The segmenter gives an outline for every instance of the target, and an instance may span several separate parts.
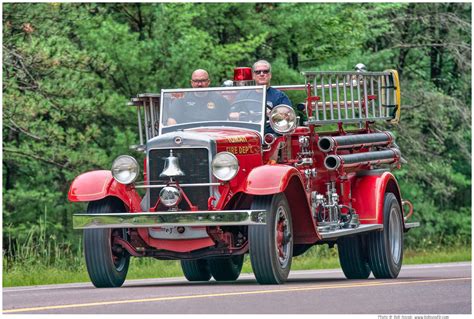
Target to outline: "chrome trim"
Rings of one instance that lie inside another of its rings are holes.
[[[189,88],[167,89],[163,89],[161,90],[161,94],[163,97],[164,93],[170,93],[189,92],[210,91],[231,91],[242,90],[257,89],[261,89],[266,90],[266,86],[264,85],[254,85],[256,86],[228,87],[218,87],[196,88]]]
[[[391,75],[391,73],[389,72],[363,72],[363,73],[355,71],[304,71],[300,73],[305,76],[327,75],[357,75],[378,76]]]
[[[160,136],[146,144],[148,147],[146,155],[146,172],[151,171],[149,166],[150,160],[149,155],[152,150],[164,150],[193,149],[198,149],[202,148],[207,149],[208,153],[209,169],[209,179],[210,183],[192,184],[180,184],[181,187],[187,187],[210,186],[210,196],[215,197],[217,202],[220,198],[220,194],[217,187],[221,185],[213,175],[211,170],[211,164],[214,157],[217,152],[216,142],[207,136],[202,136],[197,139],[195,134],[191,134],[187,132],[171,132]],[[138,186],[136,184],[135,188],[159,188],[167,186],[158,185]],[[183,142],[179,145],[174,144],[174,138],[179,135],[181,137]],[[153,205],[150,202],[150,207]]]
[[[197,183],[193,184],[179,184],[180,187],[191,187],[210,186],[218,186],[223,185],[220,183]],[[165,184],[159,184],[157,185],[135,185],[135,188],[145,189],[148,188],[162,188],[167,186],[174,185],[172,184],[169,185]]]
[[[152,97],[159,98],[160,96],[160,94],[158,93],[144,93],[136,95],[140,98],[147,97]]]
[[[420,222],[413,222],[409,223],[405,223],[404,225],[404,229],[408,229],[415,228],[420,226]]]
[[[276,89],[284,91],[289,90],[303,90],[307,88],[307,85],[305,84],[298,85],[300,84],[296,85],[280,85],[270,86]]]
[[[319,232],[319,236],[323,239],[335,239],[339,237],[357,234],[370,231],[380,230],[384,229],[382,224],[361,224],[359,227],[351,229],[339,229],[334,231],[326,232]]]
[[[162,132],[163,126],[162,127],[164,113],[163,111],[164,97],[166,93],[196,92],[203,91],[234,91],[254,89],[261,89],[263,94],[262,105],[262,114],[265,114],[267,96],[267,85],[257,85],[253,86],[243,86],[221,87],[193,88],[179,89],[162,89],[160,93],[160,104],[159,111],[160,109],[159,124],[160,122],[158,136],[165,134],[171,133],[177,131],[171,131],[164,133]],[[262,138],[263,137],[265,128],[265,121],[266,117],[264,115],[263,119],[263,123],[259,124],[260,128],[258,132]],[[219,123],[232,123],[232,121],[219,121]],[[234,126],[225,125],[222,127],[232,127]],[[199,127],[199,123],[194,127]],[[256,131],[256,130],[249,129],[249,130]],[[237,122],[240,123],[246,123],[244,122]],[[172,127],[171,125],[166,127]],[[178,130],[182,132],[182,129]],[[149,140],[147,137],[147,141]]]
[[[228,210],[226,211],[191,211],[169,212],[146,212],[128,213],[106,214],[95,214],[79,213],[73,215],[73,229],[79,229],[116,228],[137,228],[158,227],[181,226],[240,226],[265,224],[267,215],[265,210]]]

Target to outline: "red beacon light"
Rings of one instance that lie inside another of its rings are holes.
[[[248,86],[255,85],[255,82],[252,77],[252,68],[248,67],[236,67],[238,68],[234,68],[234,77],[233,82],[234,80],[234,86]]]

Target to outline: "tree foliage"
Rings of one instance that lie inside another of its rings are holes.
[[[273,63],[274,83],[302,83],[301,70],[346,70],[363,61],[371,70],[398,69],[402,78],[402,123],[393,129],[408,164],[398,173],[404,197],[415,202],[415,216],[424,224],[422,230],[412,232],[410,245],[430,244],[421,240],[427,233],[430,241],[443,244],[458,240],[470,242],[471,134],[470,92],[471,80],[471,5],[467,3],[401,3],[332,4],[314,3],[151,3],[147,4],[133,3],[100,4],[89,3],[8,3],[3,5],[3,202],[4,250],[14,254],[15,243],[23,242],[42,217],[51,235],[65,242],[74,242],[78,238],[71,228],[71,215],[81,207],[67,202],[68,187],[76,175],[92,169],[107,169],[115,155],[128,152],[128,145],[136,143],[135,113],[124,104],[130,97],[143,92],[156,92],[163,88],[188,86],[191,72],[198,67],[208,69],[214,86],[231,77],[235,66],[250,66],[256,59],[265,58]]]

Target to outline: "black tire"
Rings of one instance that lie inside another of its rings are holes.
[[[216,281],[235,281],[240,275],[244,260],[244,255],[238,255],[227,258],[217,258],[208,260],[210,271],[212,275]]]
[[[127,240],[127,229],[85,229],[83,233],[84,247],[84,252],[87,270],[91,281],[95,287],[100,288],[121,287],[125,279],[128,271],[130,256],[128,252],[120,246],[113,246],[113,239],[116,235]],[[110,213],[125,212],[124,207],[120,200],[109,197],[98,201],[90,202],[87,209],[88,213]]]
[[[199,259],[195,260],[181,260],[181,266],[183,273],[187,280],[192,282],[197,281],[209,281],[211,277],[210,269],[206,260],[204,259]]]
[[[402,216],[400,206],[396,197],[393,193],[385,193],[383,214],[384,218],[384,226],[383,231],[377,232],[373,232],[368,235],[368,262],[375,277],[380,279],[385,278],[397,278],[401,268],[403,260],[403,227]]]
[[[280,193],[275,195],[254,197],[252,204],[252,209],[265,209],[267,212],[267,221],[265,225],[253,225],[249,226],[249,250],[252,269],[259,284],[282,284],[287,280],[291,267],[293,252],[293,243],[291,213],[287,200],[284,194]]]
[[[339,257],[340,264],[343,271],[347,279],[367,279],[371,272],[368,262],[364,240],[365,238],[360,235],[354,236],[348,236],[339,238],[337,242]]]

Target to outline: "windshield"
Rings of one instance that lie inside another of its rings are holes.
[[[247,86],[245,87],[235,87],[188,89],[162,90],[161,99],[160,134],[193,127],[205,127],[216,126],[237,127],[246,128],[258,131],[263,137],[264,119],[265,114],[264,111],[266,95],[266,91],[264,86]]]

